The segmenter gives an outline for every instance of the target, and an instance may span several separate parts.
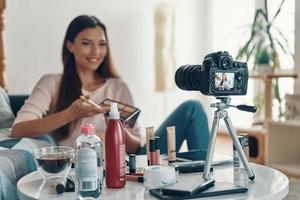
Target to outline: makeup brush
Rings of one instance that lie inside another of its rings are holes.
[[[99,109],[102,109],[102,107],[90,100],[83,96],[80,96],[80,99],[87,103],[88,103],[93,106]]]

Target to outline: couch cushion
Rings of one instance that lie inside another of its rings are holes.
[[[7,94],[4,89],[0,87],[0,130],[3,129],[11,127],[12,124],[15,118],[15,117],[11,109],[9,99]]]
[[[23,176],[37,169],[36,168],[36,167],[32,154],[27,151],[21,150],[17,150],[5,149],[1,148],[0,151],[0,158],[1,162],[0,173],[0,199],[18,200],[17,193],[17,181]]]
[[[51,143],[48,138],[45,137],[37,139],[31,138],[13,138],[9,137],[9,131],[0,133],[0,158],[1,162],[0,169],[0,200],[4,199],[14,200],[18,200],[17,193],[17,182],[20,178],[29,173],[36,170],[36,166],[34,158],[32,153],[34,149],[41,147],[50,146]]]

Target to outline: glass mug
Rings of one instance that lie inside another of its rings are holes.
[[[58,181],[65,180],[71,167],[74,152],[72,148],[71,147],[61,146],[54,146],[50,147],[46,147],[35,149],[33,153],[35,159],[36,159],[38,171],[43,178],[44,181]]]

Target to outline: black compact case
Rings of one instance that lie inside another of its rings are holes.
[[[207,189],[208,188],[214,185],[215,181],[215,180],[212,179],[210,180],[199,179],[198,181],[191,181],[189,182],[181,180],[173,184],[163,188],[161,188],[161,191],[163,195],[185,196],[190,196]]]
[[[150,194],[155,197],[161,200],[174,200],[187,199],[200,198],[214,196],[225,195],[239,193],[244,193],[248,191],[248,189],[244,187],[232,183],[226,182],[218,182],[206,189],[196,193],[189,195],[182,196],[171,194],[166,194],[161,190],[163,189],[155,189],[149,190]]]

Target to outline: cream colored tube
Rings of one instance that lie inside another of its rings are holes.
[[[149,166],[150,164],[150,150],[149,143],[149,139],[154,138],[154,127],[146,127],[146,144],[147,160]]]
[[[176,139],[175,126],[170,126],[172,127],[167,127],[167,136],[168,152],[168,161],[171,162],[175,162],[176,160]]]

